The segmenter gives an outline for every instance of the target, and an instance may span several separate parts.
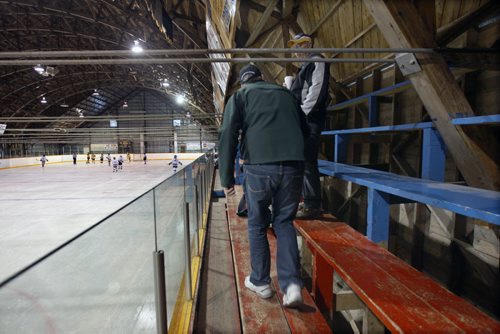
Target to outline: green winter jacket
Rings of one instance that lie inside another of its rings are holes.
[[[248,164],[258,164],[288,161],[304,161],[304,140],[309,133],[308,127],[304,114],[300,108],[299,103],[287,88],[263,81],[258,81],[246,84],[231,97],[226,104],[222,126],[219,130],[219,166],[221,185],[227,187],[234,185],[234,168],[240,130],[242,134],[240,147],[242,159]]]

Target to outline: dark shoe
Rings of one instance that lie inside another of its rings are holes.
[[[247,217],[248,215],[248,211],[247,209],[243,209],[245,210],[239,211],[236,213],[239,217]]]
[[[301,208],[303,209],[297,211],[296,218],[299,219],[314,219],[319,217],[323,214],[322,213],[321,209],[307,208]]]

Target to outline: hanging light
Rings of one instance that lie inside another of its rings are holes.
[[[46,104],[47,102],[46,98],[44,97],[43,96],[40,102],[43,104]]]
[[[124,108],[128,108],[128,104],[127,101],[124,101],[122,108],[123,107]]]
[[[187,110],[186,117],[190,118],[191,117],[191,113],[188,111]]]
[[[34,65],[34,70],[39,74],[41,75],[42,74],[45,72],[45,68],[40,64],[39,64],[35,66]]]
[[[143,49],[141,45],[139,44],[139,40],[134,40],[134,44],[131,49],[134,53],[139,53],[143,52]]]
[[[65,100],[64,102],[60,104],[60,107],[64,108],[68,108],[69,106],[66,102]]]
[[[93,91],[92,96],[99,96],[99,91],[98,93],[97,89],[94,89],[94,93]]]
[[[179,104],[183,104],[185,100],[184,96],[182,95],[178,95],[176,98],[176,103]]]
[[[170,86],[170,85],[166,79],[165,78],[161,84],[163,88],[164,86],[165,88]]]

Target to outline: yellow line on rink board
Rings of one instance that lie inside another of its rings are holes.
[[[185,275],[183,276],[180,288],[175,305],[169,329],[169,333],[175,333],[184,334],[188,333],[193,314],[193,302],[195,297],[194,294],[197,290],[198,281],[201,276],[201,270],[202,258],[199,256],[194,256],[191,260],[191,270],[192,284],[191,288],[193,299],[187,300],[185,289]],[[205,241],[205,236],[206,228],[199,229],[200,250],[202,254]],[[208,215],[203,214],[203,226],[207,226],[205,220],[208,220]]]

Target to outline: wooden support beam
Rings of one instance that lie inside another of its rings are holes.
[[[472,28],[476,25],[482,20],[490,15],[495,12],[498,12],[500,8],[500,3],[495,0],[491,0],[476,10],[452,22],[445,26],[439,28],[436,35],[436,39],[439,45],[443,46],[447,44],[452,41],[466,31]]]
[[[293,0],[283,0],[282,5],[282,12],[281,10],[282,18],[284,19],[292,15],[293,6],[295,1]],[[282,34],[283,47],[287,47],[287,43],[290,38],[290,34],[289,23],[285,20],[281,26]],[[292,63],[287,63],[285,66],[285,76],[289,76],[293,74],[293,70]],[[291,55],[286,53],[285,57],[289,58]],[[297,17],[294,17],[295,22]]]
[[[309,35],[313,35],[326,21],[329,17],[330,18],[333,14],[339,7],[343,0],[338,0],[328,11],[316,25],[312,30],[308,32]]]
[[[260,34],[265,25],[268,21],[268,20],[277,4],[278,0],[269,0],[267,4],[266,8],[258,21],[255,26],[255,27],[252,28],[252,32],[245,45],[245,47],[248,47],[254,43],[254,42]]]
[[[474,113],[464,95],[447,66],[442,56],[438,54],[416,54],[422,70],[409,76],[415,89],[433,120],[447,147],[468,185],[493,190],[500,189],[500,168],[479,146],[466,135],[460,127],[455,127],[449,120],[459,114],[472,116]],[[388,0],[384,1],[372,0],[364,0],[365,5],[371,14],[389,45],[394,48],[415,48],[420,47],[433,48],[437,46],[413,4],[408,0],[404,1]],[[494,142],[493,137],[490,142]]]
[[[266,7],[254,1],[250,0],[246,0],[244,1],[240,1],[240,6],[249,6],[247,7],[256,11],[263,12],[266,10]],[[271,16],[277,19],[280,19],[281,16],[280,15],[277,11],[273,11],[271,14]]]
[[[498,53],[444,53],[443,56],[445,60],[449,65],[450,67],[459,68],[465,68],[487,70],[500,70],[500,57]]]
[[[436,20],[435,9],[436,7],[435,0],[415,0],[414,3],[417,10],[425,24],[427,28],[434,38],[436,30]]]
[[[290,15],[292,14],[293,9],[295,5],[295,0],[282,0],[282,5],[281,16],[282,18],[286,18]]]
[[[344,46],[344,48],[348,48],[358,40],[364,36],[375,27],[376,27],[376,23],[373,23],[371,24],[358,34],[347,43]],[[333,58],[339,55],[341,53],[334,53],[331,57]]]

